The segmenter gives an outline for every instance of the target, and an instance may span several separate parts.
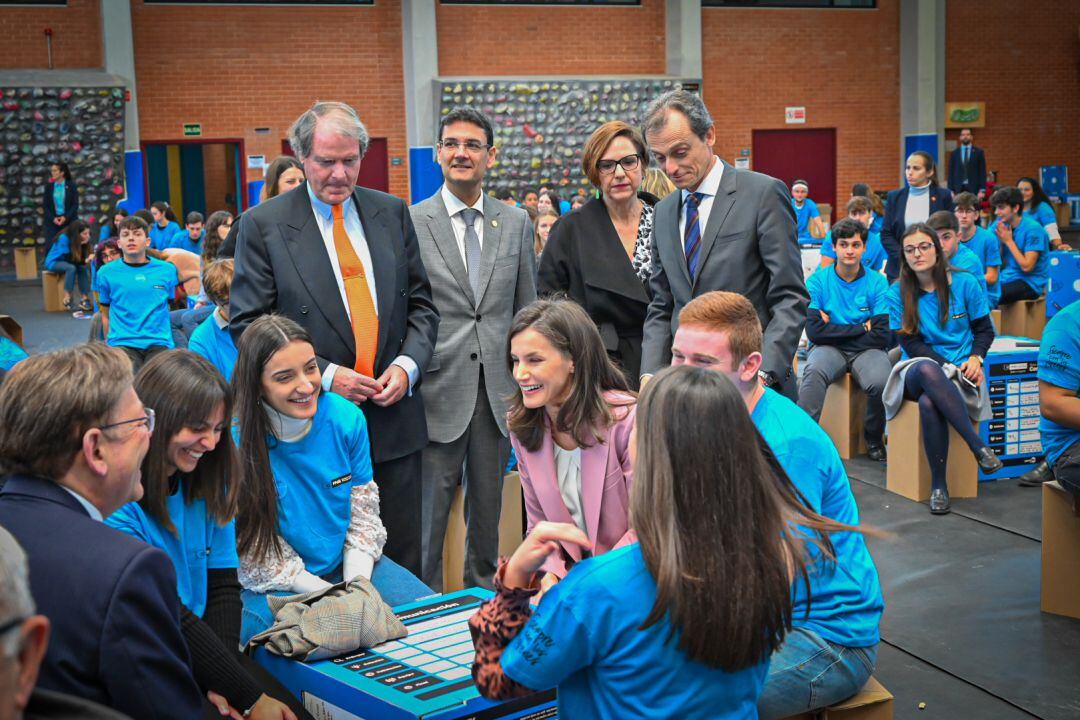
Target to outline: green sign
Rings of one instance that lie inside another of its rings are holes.
[[[183,133],[185,137],[197,137],[202,135],[202,128],[200,123],[189,123],[183,125]]]

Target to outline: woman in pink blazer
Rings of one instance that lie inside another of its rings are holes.
[[[635,418],[636,399],[620,369],[611,362],[595,324],[578,304],[566,299],[538,300],[516,313],[509,335],[509,365],[520,392],[509,401],[508,422],[511,442],[517,455],[530,532],[538,521],[568,522],[585,531],[593,545],[592,554],[601,554],[633,540],[629,526],[629,502],[632,463],[628,449]],[[546,563],[542,585],[545,590],[566,575],[572,565],[590,554],[575,544],[564,544],[561,553],[553,554]]]

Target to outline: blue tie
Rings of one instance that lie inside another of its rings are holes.
[[[705,194],[697,192],[687,194],[685,209],[684,248],[689,274],[692,281],[695,276],[700,246],[701,230],[699,220],[700,203]]]

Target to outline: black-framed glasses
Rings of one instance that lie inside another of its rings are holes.
[[[903,247],[904,255],[913,256],[917,253],[920,254],[926,254],[935,246],[931,243],[920,243],[915,245],[908,245]]]
[[[617,165],[622,167],[624,171],[631,171],[639,167],[642,158],[637,154],[632,154],[616,160],[606,159],[597,161],[597,169],[602,174],[609,174],[613,173]]]
[[[452,138],[447,138],[439,142],[439,146],[444,150],[454,152],[457,148],[462,147],[470,153],[478,153],[492,147],[476,140],[468,140],[462,141]]]
[[[144,424],[148,432],[152,433],[155,426],[155,413],[153,409],[149,408],[144,408],[146,414],[143,417],[135,418],[110,424],[99,426],[99,430],[106,430],[129,424],[138,423]]]

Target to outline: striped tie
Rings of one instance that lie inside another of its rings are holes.
[[[699,220],[700,201],[705,197],[703,193],[696,192],[687,194],[685,209],[684,250],[691,281],[694,277],[696,272],[700,246],[701,230]]]

